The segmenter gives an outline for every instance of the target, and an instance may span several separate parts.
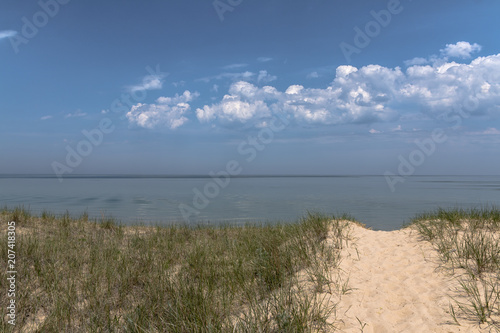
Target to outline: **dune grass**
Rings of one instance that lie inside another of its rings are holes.
[[[17,324],[14,328],[6,322],[6,299],[0,299],[0,332],[274,332],[311,332],[332,330],[333,323],[326,321],[335,309],[330,303],[317,298],[300,285],[299,276],[305,276],[318,292],[333,283],[324,272],[338,264],[340,250],[347,238],[346,223],[335,218],[317,214],[309,214],[296,223],[268,225],[222,226],[215,227],[201,226],[194,227],[182,226],[155,227],[123,226],[112,219],[89,220],[87,213],[78,218],[72,218],[69,213],[59,216],[46,212],[33,217],[27,209],[19,207],[12,210],[6,209],[0,212],[1,234],[6,235],[8,221],[16,221],[17,289]],[[0,258],[7,258],[7,236],[0,237]],[[7,290],[7,281],[2,271],[0,290]],[[330,231],[334,239],[326,243]]]
[[[466,297],[467,301],[457,301],[450,305],[450,313],[458,324],[460,318],[471,319],[489,325],[492,329],[500,330],[500,211],[496,206],[477,209],[438,209],[437,211],[420,215],[413,220],[411,227],[415,228],[425,240],[432,242],[438,251],[444,263],[454,271],[460,272],[459,281],[461,295]]]

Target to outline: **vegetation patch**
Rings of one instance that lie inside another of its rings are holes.
[[[500,331],[500,211],[497,207],[476,209],[453,209],[449,210],[439,209],[435,212],[418,215],[409,227],[415,228],[424,239],[431,242],[437,249],[443,262],[457,275],[460,287],[460,295],[468,301],[456,300],[450,307],[450,312],[457,324],[460,319],[474,320],[488,325],[493,329]]]
[[[16,221],[17,283],[17,324],[15,328],[7,323],[6,301],[0,300],[0,330],[4,332],[285,332],[330,331],[335,324],[327,320],[334,311],[334,305],[315,296],[307,286],[312,285],[318,292],[332,287],[326,271],[338,264],[340,250],[347,237],[347,223],[337,218],[311,213],[295,223],[269,225],[221,226],[188,226],[182,225],[162,227],[124,226],[110,218],[89,220],[87,213],[75,219],[69,213],[59,216],[46,212],[33,217],[27,209],[19,207],[12,210],[4,209],[0,215],[2,235],[6,235],[8,221]],[[7,237],[0,237],[0,257],[7,258]],[[0,289],[5,290],[8,284],[3,275],[0,279]],[[300,279],[307,276],[307,284]]]

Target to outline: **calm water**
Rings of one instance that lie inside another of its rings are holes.
[[[67,210],[76,216],[87,210],[90,216],[112,215],[125,223],[149,223],[185,221],[178,206],[183,204],[197,210],[199,214],[192,214],[190,222],[218,223],[222,222],[241,223],[248,221],[274,221],[279,220],[294,221],[308,211],[317,211],[330,214],[349,213],[362,222],[375,229],[392,230],[399,228],[415,214],[441,207],[477,207],[483,205],[500,205],[500,176],[415,176],[407,178],[405,183],[396,184],[396,192],[391,192],[383,176],[307,177],[276,177],[234,178],[216,195],[213,181],[208,178],[189,178],[99,177],[67,178],[61,183],[55,178],[12,177],[0,176],[0,205],[11,207],[22,205],[37,213],[45,209],[57,213],[63,213]],[[196,188],[202,192],[209,182],[209,193],[213,198],[198,199],[198,210],[193,203]]]

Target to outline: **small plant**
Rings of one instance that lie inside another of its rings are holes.
[[[59,221],[59,226],[63,228],[67,228],[69,227],[71,222],[72,222],[72,219],[68,210],[66,210],[65,214],[62,215]]]
[[[23,206],[19,206],[13,209],[10,213],[10,218],[9,216],[10,221],[14,221],[18,223],[22,223],[26,222],[31,218],[31,214],[29,210],[29,208],[25,209],[23,204]]]
[[[41,215],[42,220],[48,221],[47,220],[51,221],[55,219],[55,215],[45,210],[44,209]]]
[[[81,215],[80,219],[85,222],[88,222],[89,218],[88,212],[86,211]]]
[[[356,318],[360,326],[360,332],[363,333],[364,331],[364,329],[367,325],[367,323],[363,323],[357,316]]]
[[[449,312],[453,319],[456,325],[460,326],[460,323],[458,322],[457,315],[454,308],[452,304],[450,302],[449,307],[450,311]]]
[[[486,323],[495,309],[498,308],[499,297],[498,282],[476,281],[472,279],[467,280],[461,280],[460,285],[467,295],[469,302],[467,303],[457,302],[458,306],[463,312],[471,317],[476,318],[481,323]]]
[[[103,217],[99,222],[100,225],[102,229],[110,230],[114,230],[117,226],[117,225],[114,219],[109,217]]]

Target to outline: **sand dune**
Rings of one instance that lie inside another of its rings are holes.
[[[436,252],[428,242],[420,241],[416,233],[406,229],[389,232],[368,230],[353,224],[352,229],[353,242],[342,252],[341,275],[343,280],[349,279],[350,292],[341,296],[336,315],[340,332],[373,332],[377,333],[392,332],[488,332],[487,327],[481,327],[476,323],[460,320],[461,326],[457,325],[449,313],[450,296],[456,297],[457,280],[444,269],[440,267]]]

